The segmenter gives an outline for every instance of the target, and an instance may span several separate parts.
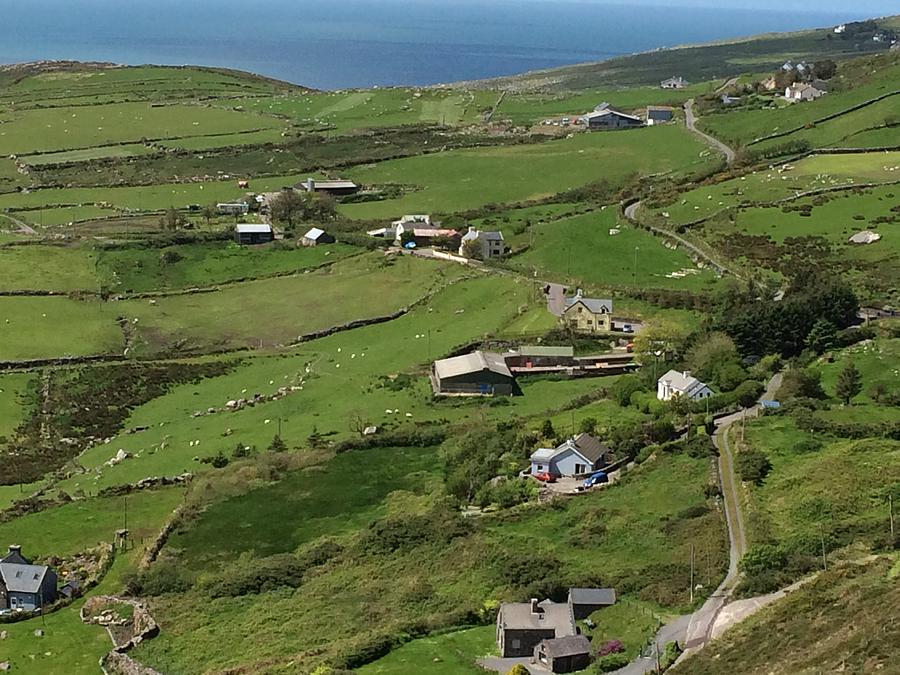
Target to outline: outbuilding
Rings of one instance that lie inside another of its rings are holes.
[[[593,613],[601,609],[614,605],[616,602],[616,591],[611,588],[569,588],[568,601],[572,609],[575,620],[584,620]]]
[[[501,354],[477,351],[470,354],[435,361],[432,370],[433,391],[439,395],[509,396],[514,393],[515,381]]]
[[[238,244],[245,245],[254,245],[268,243],[274,240],[274,234],[271,225],[263,223],[255,224],[249,223],[235,225],[235,240]]]
[[[671,122],[674,118],[674,112],[673,108],[664,106],[647,106],[646,117],[648,127],[649,126]]]
[[[330,244],[336,241],[334,237],[323,230],[323,229],[314,227],[307,231],[301,240],[301,245],[311,247],[323,244]]]
[[[312,193],[316,192],[329,194],[333,196],[342,196],[354,194],[359,190],[359,186],[352,181],[341,179],[316,179],[309,177],[306,181],[296,184],[296,188]]]
[[[582,116],[581,120],[588,130],[615,130],[640,127],[644,125],[643,120],[639,117],[617,111],[608,108],[599,111],[595,111]]]
[[[591,662],[592,649],[590,640],[585,635],[574,635],[543,640],[534,648],[533,658],[534,662],[553,673],[570,673],[583,670],[589,666]]]

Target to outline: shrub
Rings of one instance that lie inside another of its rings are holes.
[[[522,664],[516,664],[512,669],[508,671],[507,675],[530,675],[530,671]]]
[[[632,404],[632,397],[635,392],[647,390],[641,379],[636,375],[624,375],[617,380],[613,385],[611,389],[611,395],[620,407],[626,407]]]
[[[302,583],[304,570],[300,560],[291,554],[279,554],[259,559],[250,559],[242,558],[220,572],[217,578],[208,582],[207,591],[212,598],[226,597],[237,597],[250,594],[256,594],[282,587],[296,588]]]
[[[750,575],[779,570],[783,568],[787,561],[787,557],[784,551],[778,546],[767,544],[758,544],[750,547],[740,561],[740,568],[743,573]]]
[[[616,639],[606,641],[598,650],[597,653],[598,657],[606,656],[607,655],[625,652],[625,647],[621,641]]]
[[[738,452],[735,459],[735,467],[741,477],[742,481],[760,484],[768,474],[772,467],[768,457],[758,449],[748,448]]]
[[[600,673],[606,673],[615,671],[625,667],[629,664],[629,658],[624,653],[613,653],[598,658],[595,663],[595,672]]]

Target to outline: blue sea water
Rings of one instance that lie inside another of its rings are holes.
[[[50,59],[96,60],[132,64],[200,64],[252,71],[304,85],[327,89],[404,84],[428,84],[515,74],[530,70],[594,60],[661,47],[768,32],[830,25],[866,16],[866,7],[827,10],[812,2],[799,9],[728,9],[726,0],[719,7],[654,5],[642,0],[613,2],[574,0],[447,0],[243,0],[0,0],[0,63]]]

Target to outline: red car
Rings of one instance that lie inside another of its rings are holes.
[[[535,479],[539,481],[548,483],[552,483],[556,482],[556,477],[548,472],[539,472],[534,475]]]

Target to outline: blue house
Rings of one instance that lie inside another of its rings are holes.
[[[540,448],[531,457],[531,474],[546,472],[558,477],[582,476],[603,468],[613,460],[613,452],[596,438],[585,432],[573,438],[568,440],[556,448]]]
[[[21,554],[21,546],[10,545],[6,556],[0,559],[0,611],[34,611],[53,603],[57,597],[57,575],[51,568],[41,565],[35,565]]]

